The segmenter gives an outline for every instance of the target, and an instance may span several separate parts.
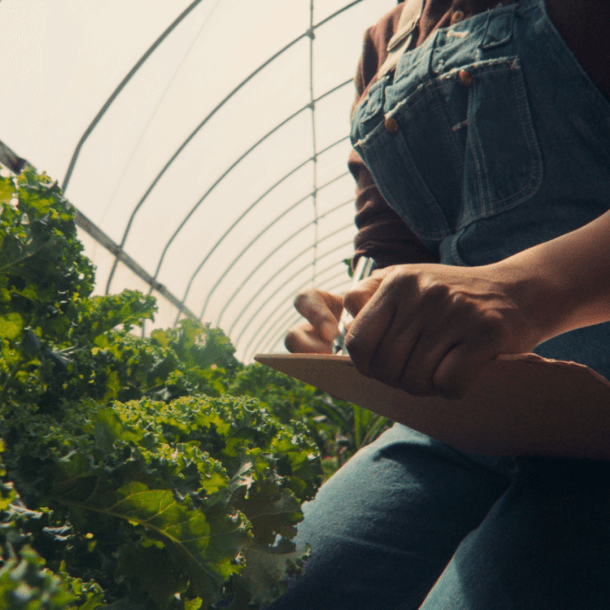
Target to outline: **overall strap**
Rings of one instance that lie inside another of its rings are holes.
[[[376,78],[380,78],[395,68],[401,56],[410,46],[424,8],[425,0],[405,0],[405,4],[403,8],[396,32],[389,42],[387,48],[388,56],[378,73]]]

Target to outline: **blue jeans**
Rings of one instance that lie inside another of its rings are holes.
[[[354,113],[351,137],[354,146],[371,171],[380,192],[427,247],[438,252],[442,264],[466,266],[486,265],[578,228],[606,212],[610,206],[610,106],[575,59],[547,15],[544,0],[524,0],[473,16],[448,28],[440,28],[419,47],[403,55],[393,76],[376,81]],[[538,458],[499,458],[464,454],[401,425],[396,425],[373,444],[357,453],[320,491],[307,508],[296,540],[313,548],[305,573],[283,597],[271,606],[275,610],[467,610],[610,609],[610,463]],[[533,350],[544,357],[580,362],[610,379],[610,322],[565,333]],[[393,118],[398,129],[386,129],[385,118]]]
[[[283,597],[270,606],[272,610],[412,610],[421,607],[426,610],[607,610],[610,605],[610,463],[536,459],[519,460],[466,455],[398,423],[375,442],[361,450],[321,488],[315,500],[304,506],[305,520],[299,527],[298,545],[311,544],[312,554],[304,573]]]

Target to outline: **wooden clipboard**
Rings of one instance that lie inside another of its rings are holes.
[[[347,356],[313,354],[257,354],[255,360],[321,389],[338,398],[352,402],[424,433],[458,449],[473,453],[503,456],[538,455],[575,458],[610,459],[610,382],[586,366],[571,362],[545,359],[534,354],[501,355],[485,367],[465,397],[459,400],[449,400],[438,397],[417,397],[361,375]]]

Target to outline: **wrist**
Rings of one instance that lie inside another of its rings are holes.
[[[559,272],[551,266],[545,265],[539,252],[531,248],[490,266],[506,287],[506,291],[531,321],[536,336],[537,345],[579,326],[574,321],[575,304],[574,300],[575,288],[569,274]]]

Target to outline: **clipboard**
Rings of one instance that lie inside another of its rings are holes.
[[[578,363],[546,359],[535,354],[501,355],[487,365],[462,400],[450,400],[439,397],[417,397],[359,374],[349,356],[318,354],[257,354],[255,360],[323,390],[335,397],[351,402],[424,433],[462,451],[479,454],[502,456],[542,456],[610,460],[610,382],[594,371]]]

